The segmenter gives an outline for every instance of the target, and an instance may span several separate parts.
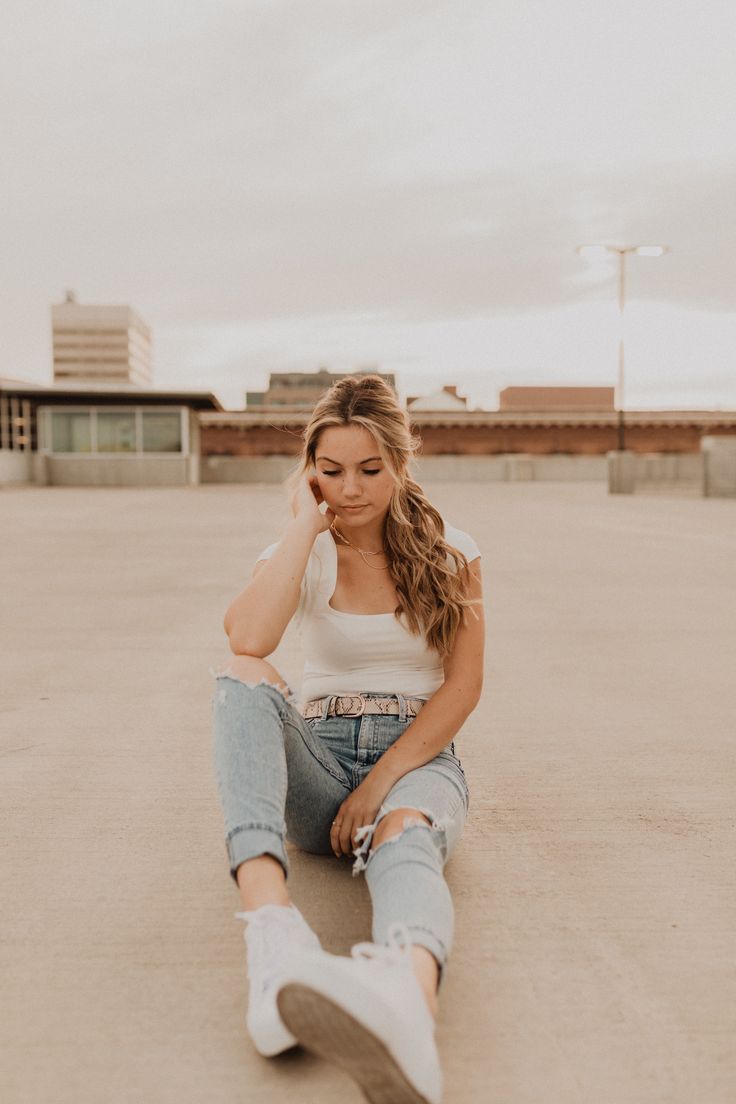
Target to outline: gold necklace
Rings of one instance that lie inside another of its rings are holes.
[[[341,540],[348,546],[359,552],[359,553],[368,567],[374,570],[383,570],[387,569],[389,565],[383,565],[376,567],[369,563],[366,557],[379,555],[385,552],[385,548],[375,552],[368,552],[360,549],[354,545],[335,527],[334,521],[330,527],[331,531]]]

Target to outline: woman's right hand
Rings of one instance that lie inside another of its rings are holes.
[[[335,513],[328,507],[324,513],[319,508],[320,504],[325,501],[320,489],[319,484],[313,469],[300,479],[291,500],[291,507],[294,517],[313,523],[316,533],[328,530],[335,518]]]

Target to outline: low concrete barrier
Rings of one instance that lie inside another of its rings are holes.
[[[67,456],[48,454],[46,458],[45,471],[46,482],[51,485],[76,486],[176,486],[187,485],[189,481],[189,465],[187,456],[158,457],[154,458],[132,456],[122,457],[79,457],[71,454]]]
[[[297,463],[294,456],[246,457],[205,456],[137,457],[92,457],[31,453],[0,450],[0,483],[30,483],[56,485],[138,486],[177,485],[204,483],[282,483]],[[516,454],[419,456],[414,465],[417,479],[427,482],[589,482],[610,483],[610,458],[620,454],[581,456],[562,454],[539,455]],[[625,454],[631,490],[642,484],[688,484],[700,486],[704,479],[705,449],[703,454]],[[711,471],[728,470],[728,460],[711,460]],[[736,437],[703,438],[720,441],[736,442]],[[715,487],[719,477],[711,475],[711,485]]]
[[[282,483],[296,464],[296,457],[286,456],[258,457],[239,457],[207,456],[200,459],[200,483]]]
[[[601,456],[584,456],[556,455],[536,456],[528,454],[500,454],[487,456],[465,455],[419,456],[414,465],[417,477],[428,482],[549,481],[588,481],[601,482],[605,480],[605,458]],[[210,457],[202,458],[200,470],[202,483],[225,482],[282,482],[294,466],[297,458],[284,456],[262,457]]]
[[[704,462],[703,469],[703,494],[708,497],[736,497],[736,435],[706,435],[701,440],[701,448]]]
[[[33,453],[26,451],[20,451],[8,449],[0,449],[0,485],[6,484],[27,483],[32,481],[32,459]]]

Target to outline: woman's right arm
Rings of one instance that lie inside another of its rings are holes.
[[[329,527],[335,515],[328,509],[324,514],[319,511],[320,494],[313,489],[317,484],[306,476],[293,498],[292,507],[295,515],[288,524],[278,546],[268,560],[260,561],[255,565],[251,581],[229,606],[225,615],[224,626],[233,653],[265,658],[274,652],[298,607],[301,583],[314,542],[318,534]]]

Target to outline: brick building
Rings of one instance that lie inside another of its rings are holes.
[[[618,447],[618,417],[615,411],[427,411],[413,412],[411,421],[422,440],[422,455],[491,455],[504,454],[602,456]],[[301,436],[308,418],[307,412],[272,410],[212,413],[203,411],[199,416],[202,456],[263,457],[297,455],[301,446]],[[701,437],[708,434],[736,434],[736,411],[627,411],[625,415],[626,447],[637,453],[699,453]]]
[[[506,411],[534,410],[538,411],[561,410],[567,412],[582,410],[614,410],[615,392],[614,387],[598,386],[509,386],[499,391],[499,410]]]

